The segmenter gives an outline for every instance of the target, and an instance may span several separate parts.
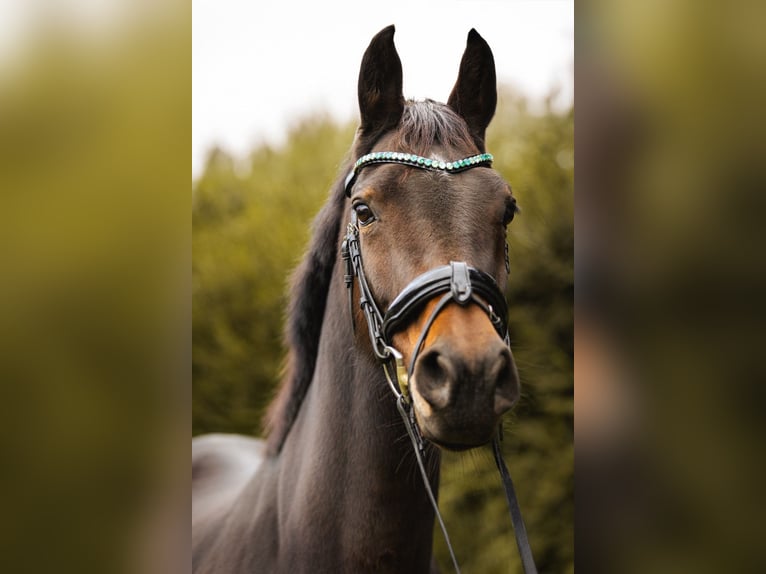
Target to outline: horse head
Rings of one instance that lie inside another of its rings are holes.
[[[406,394],[423,437],[441,446],[458,450],[486,444],[495,435],[501,416],[515,405],[519,395],[519,377],[507,339],[504,292],[508,276],[506,230],[517,209],[510,187],[490,165],[491,157],[485,150],[485,131],[495,112],[497,98],[494,60],[489,46],[474,29],[470,31],[456,83],[445,105],[434,101],[406,101],[402,94],[402,66],[393,41],[393,25],[375,35],[364,55],[359,76],[358,92],[361,120],[353,152],[357,161],[345,185],[350,223],[348,241],[356,242],[356,252],[345,256],[351,260],[347,279],[351,292],[358,343],[371,349],[384,362],[399,353],[407,375],[402,392]],[[364,280],[352,285],[348,275],[361,275]]]

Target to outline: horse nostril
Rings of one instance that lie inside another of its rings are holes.
[[[517,370],[509,348],[499,342],[496,346],[492,344],[477,357],[470,361],[456,355],[447,347],[437,345],[425,351],[417,360],[414,373],[414,386],[419,394],[433,410],[441,410],[458,402],[468,409],[480,404],[489,406],[485,401],[489,400],[495,415],[499,416],[511,409],[519,398],[519,384]]]
[[[507,347],[503,346],[499,353],[495,358],[492,366],[488,372],[490,381],[494,383],[495,394],[494,407],[495,413],[499,416],[511,409],[519,397],[519,383],[517,370],[511,352]]]
[[[450,382],[454,377],[454,370],[448,358],[436,349],[430,349],[418,359],[415,371],[415,379],[418,391],[423,398],[434,408],[443,408],[449,403],[450,393]]]

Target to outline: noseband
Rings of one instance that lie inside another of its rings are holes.
[[[340,251],[345,265],[344,280],[348,291],[352,325],[355,329],[353,306],[353,283],[356,276],[359,289],[359,304],[364,314],[373,351],[382,366],[387,381],[396,399],[397,407],[412,443],[426,490],[445,538],[456,572],[460,572],[445,525],[441,516],[424,467],[425,445],[417,424],[411,400],[410,383],[416,362],[428,334],[439,313],[451,302],[465,307],[471,304],[477,305],[485,312],[499,336],[509,345],[506,298],[496,282],[491,276],[463,262],[455,262],[429,270],[415,278],[398,294],[383,313],[370,289],[363,266],[358,223],[354,212]],[[428,170],[456,173],[475,167],[491,165],[493,156],[485,153],[450,162],[397,152],[376,152],[360,157],[345,180],[345,193],[349,198],[359,172],[368,165],[383,163],[395,163]],[[509,506],[516,539],[525,574],[537,574],[510,475],[502,458],[499,442],[502,438],[499,432],[493,443],[494,457],[502,478]],[[425,305],[433,300],[437,301],[419,335],[408,367],[405,368],[403,356],[392,344],[392,336],[417,318]],[[506,243],[506,270],[509,271],[508,252]]]

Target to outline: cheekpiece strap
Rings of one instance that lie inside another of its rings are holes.
[[[484,153],[449,162],[438,159],[425,157],[407,153],[385,151],[383,152],[375,152],[367,154],[358,159],[345,181],[345,194],[350,197],[350,190],[360,170],[368,165],[383,163],[396,163],[428,170],[455,173],[479,166],[491,164],[493,160],[492,154]]]

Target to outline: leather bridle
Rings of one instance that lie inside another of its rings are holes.
[[[380,363],[413,446],[424,484],[442,531],[456,571],[460,569],[424,467],[425,445],[415,418],[409,383],[413,375],[415,364],[428,334],[438,315],[452,302],[462,306],[477,305],[485,312],[500,337],[509,345],[507,318],[507,304],[504,294],[491,276],[463,262],[453,261],[449,264],[432,269],[418,276],[399,293],[384,312],[378,305],[369,286],[362,259],[359,228],[356,213],[353,211],[341,249],[353,328],[355,329],[353,285],[356,276],[359,293],[359,304],[364,315],[373,352]],[[359,158],[346,179],[345,193],[349,198],[359,171],[367,165],[383,163],[397,163],[423,169],[457,172],[481,165],[489,165],[493,157],[489,154],[482,154],[447,163],[409,154],[394,152],[377,152]],[[502,478],[518,548],[525,574],[537,573],[510,475],[501,454],[502,426],[493,441],[493,454]],[[403,356],[392,344],[392,336],[415,319],[427,303],[437,301],[420,332],[408,366],[405,366]],[[506,270],[509,270],[508,253],[506,244]]]

